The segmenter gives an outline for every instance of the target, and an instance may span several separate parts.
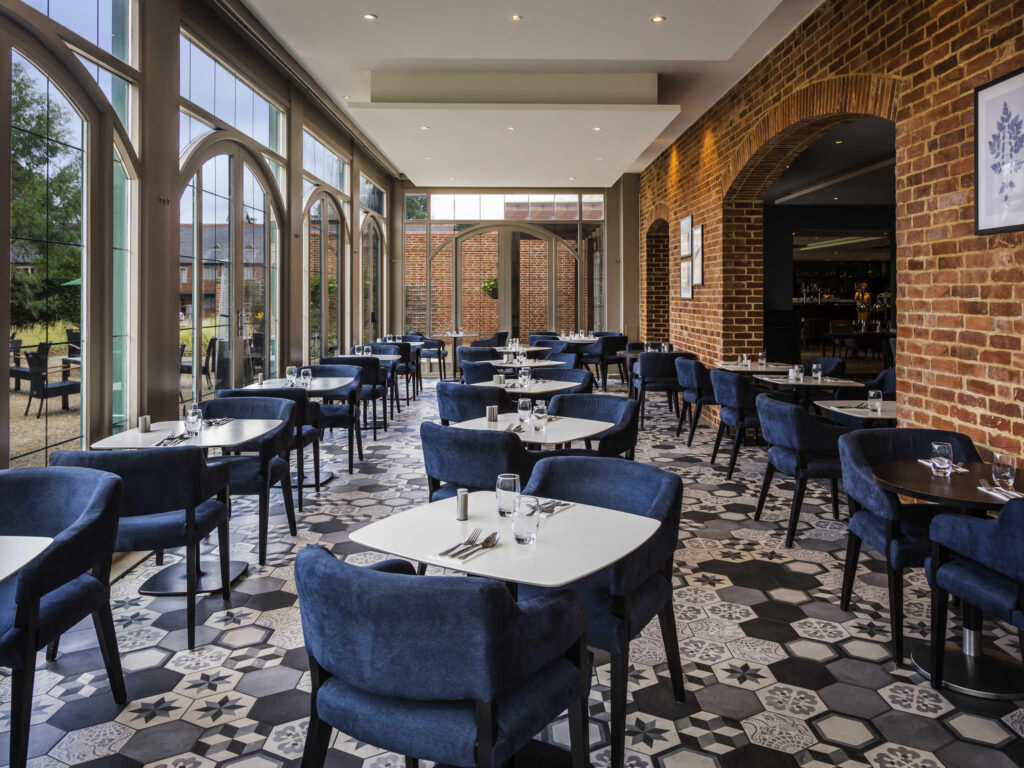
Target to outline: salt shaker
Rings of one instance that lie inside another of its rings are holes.
[[[464,488],[457,488],[457,521],[464,521],[468,520],[468,489]]]
[[[489,422],[498,422],[498,405],[486,405],[486,420]]]
[[[138,417],[138,429],[140,433],[146,433],[150,432],[151,422],[151,417],[148,415],[144,415]]]

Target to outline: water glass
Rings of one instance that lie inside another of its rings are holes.
[[[531,379],[531,370],[527,367],[523,367],[519,369],[519,373],[520,385],[523,387],[528,387],[530,383]]]
[[[766,367],[767,361],[767,357],[766,352],[763,351],[758,354],[758,363],[761,368]]]
[[[355,345],[353,348],[353,354],[356,356],[363,356],[363,349],[364,349],[362,345]]]
[[[542,432],[546,430],[547,416],[547,408],[545,403],[541,402],[537,402],[533,407],[532,412],[532,424],[533,430]]]
[[[952,444],[945,442],[933,442],[931,445],[931,464],[933,476],[942,477],[949,477],[952,473],[953,455]]]
[[[745,367],[749,367],[750,363],[750,359],[749,354],[744,353],[740,355],[739,361],[741,366]]]
[[[286,377],[288,386],[294,386],[297,370],[296,366],[286,366]]]
[[[203,424],[203,415],[200,408],[193,406],[186,411],[184,421],[185,430],[190,438],[196,436],[201,431]]]
[[[883,394],[881,390],[869,390],[867,398],[867,406],[870,412],[881,413],[882,410]]]
[[[789,380],[796,380],[796,373],[798,366],[793,365],[789,370],[787,375]]]
[[[992,478],[996,486],[1005,490],[1012,490],[1014,487],[1015,475],[1015,463],[1013,457],[1005,453],[994,452],[992,456]]]
[[[300,373],[300,380],[303,387],[309,388],[311,384],[312,378],[312,372],[310,368],[303,368]]]
[[[540,512],[540,502],[536,497],[520,495],[515,499],[513,521],[513,535],[517,544],[529,545],[536,543],[539,526]]]
[[[670,352],[669,348],[669,344],[667,343],[661,343],[660,348],[661,352],[666,353]]]
[[[795,380],[798,382],[803,382],[805,374],[804,367],[801,365],[794,366],[795,372]]]
[[[521,424],[525,424],[530,418],[532,407],[532,401],[528,398],[519,398],[517,408],[518,419]]]
[[[520,479],[518,474],[499,474],[496,483],[496,498],[497,510],[500,517],[511,517],[514,511],[515,501],[520,492]]]
[[[812,363],[812,375],[816,380],[820,380],[822,377],[822,365],[819,363]]]

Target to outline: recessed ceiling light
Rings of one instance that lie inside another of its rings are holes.
[[[455,177],[449,177],[449,181],[450,180],[454,181],[455,179]]]
[[[837,144],[838,145],[843,143],[843,141],[841,140],[835,140],[835,144]]]
[[[379,17],[376,14],[372,13],[364,13],[363,15],[363,19],[370,21],[375,20]]]
[[[592,130],[596,132],[602,130],[601,126],[594,126]]]
[[[660,23],[666,20],[666,17],[662,15],[653,15],[650,20],[653,23]]]
[[[574,181],[575,179],[575,177],[574,176],[570,176],[569,179],[570,181]]]
[[[348,100],[350,99],[350,95],[345,95],[344,94],[343,99]]]
[[[833,197],[833,200],[838,201],[839,199],[839,197]]]
[[[420,128],[420,130],[424,131],[429,130],[429,126],[427,125],[421,125]]]
[[[518,22],[523,20],[523,16],[522,16],[518,14],[514,14],[510,16],[510,20],[514,22]]]
[[[595,158],[597,159],[595,160],[599,161],[603,161],[603,157],[599,157],[601,156]]]
[[[425,155],[424,160],[429,161],[433,158],[430,156],[426,156]]]
[[[508,126],[507,129],[509,131],[513,131],[515,130],[514,126]]]

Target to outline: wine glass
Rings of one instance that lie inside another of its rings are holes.
[[[1012,490],[1014,487],[1015,475],[1015,463],[1013,457],[1005,453],[997,452],[992,453],[992,466],[991,468],[993,481],[996,486],[1004,490]]]

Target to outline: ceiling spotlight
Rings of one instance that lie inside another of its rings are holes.
[[[523,16],[522,16],[518,14],[514,14],[510,16],[510,20],[514,22],[518,22],[523,20]]]
[[[596,132],[598,132],[602,130],[601,126],[594,126],[592,130]]]
[[[841,140],[835,140],[835,144],[839,145],[843,143],[843,141]]]
[[[344,95],[343,98],[344,100],[348,100],[350,99],[350,95]]]
[[[598,156],[596,159],[598,161],[603,161],[603,157]]]
[[[515,130],[514,126],[508,126],[507,129],[509,131],[513,131]]]
[[[426,156],[425,155],[424,160],[429,161],[433,158],[430,156]]]
[[[839,197],[833,197],[834,202],[839,200]]]
[[[449,177],[449,180],[454,181],[455,179],[455,177]]]
[[[575,177],[573,176],[569,176],[571,177],[568,177],[570,181],[574,181],[575,179]]]
[[[429,130],[429,126],[424,124],[419,127],[421,131],[424,131]]]
[[[660,23],[666,20],[666,17],[662,15],[655,15],[650,18],[651,23]]]
[[[372,13],[364,13],[363,15],[363,19],[369,21],[375,20],[379,17],[376,14]]]

